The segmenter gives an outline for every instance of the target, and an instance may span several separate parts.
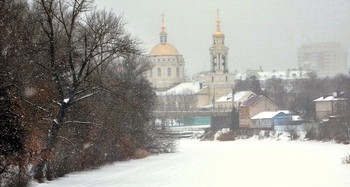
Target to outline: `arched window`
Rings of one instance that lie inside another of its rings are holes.
[[[169,66],[168,71],[168,76],[171,76],[171,68]]]
[[[161,76],[161,68],[158,68],[157,72],[158,70],[158,76]]]
[[[177,67],[176,70],[176,76],[179,77],[180,76],[179,67]]]

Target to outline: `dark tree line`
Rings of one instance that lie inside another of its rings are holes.
[[[26,50],[28,38],[30,34],[28,30],[24,29],[27,25],[26,18],[27,7],[24,1],[4,1],[0,1],[0,85],[0,180],[0,185],[3,185],[3,181],[7,180],[9,184],[13,184],[17,181],[21,181],[22,176],[25,171],[25,164],[23,159],[21,159],[25,154],[25,140],[26,136],[24,124],[22,120],[23,113],[20,98],[20,92],[19,87],[22,83],[19,78],[24,72],[26,65],[21,64],[22,60],[27,60]],[[17,172],[18,174],[14,179],[9,172],[15,164],[18,168]]]
[[[304,119],[315,120],[315,105],[314,100],[322,96],[332,94],[336,92],[344,92],[344,97],[349,98],[350,94],[350,78],[348,75],[344,75],[340,74],[332,78],[318,78],[316,74],[310,73],[307,78],[303,79],[288,80],[284,80],[279,78],[272,78],[265,81],[261,84],[255,77],[245,80],[239,80],[235,86],[235,90],[240,91],[249,90],[255,92],[255,93],[264,95],[275,101],[279,109],[286,109],[290,110],[294,114],[301,115]]]
[[[172,142],[162,143],[163,138],[149,125],[154,107],[155,95],[149,83],[142,75],[151,68],[149,62],[141,55],[142,51],[138,47],[139,41],[131,36],[124,28],[124,19],[110,12],[94,10],[92,0],[34,0],[30,6],[26,0],[1,0],[0,5],[0,78],[0,128],[1,133],[0,146],[0,183],[9,186],[25,186],[32,175],[38,181],[50,180],[70,172],[97,167],[109,162],[132,158],[138,150],[161,152],[171,151],[173,147]],[[28,172],[28,165],[33,165],[32,170]]]

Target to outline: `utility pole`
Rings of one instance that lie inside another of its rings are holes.
[[[236,109],[235,102],[235,96],[234,96],[236,92],[234,88],[232,88],[232,127],[234,128],[238,128],[239,126],[239,111],[238,107],[239,107],[238,105]]]

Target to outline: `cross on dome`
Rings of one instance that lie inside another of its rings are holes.
[[[216,22],[217,22],[216,28],[216,32],[221,32],[220,29],[220,20],[219,13],[219,9],[217,9],[217,18]]]
[[[162,14],[162,22],[160,36],[160,42],[162,43],[166,43],[167,41],[167,33],[165,31],[165,27],[164,14]]]
[[[162,14],[162,27],[161,25],[162,32],[165,32],[165,27],[164,14]]]

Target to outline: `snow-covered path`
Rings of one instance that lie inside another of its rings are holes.
[[[261,140],[241,140],[230,142],[220,142],[216,141],[206,142],[202,142],[195,140],[182,140],[179,146],[179,152],[172,154],[168,154],[153,156],[140,160],[135,160],[124,162],[119,162],[93,171],[71,174],[66,177],[40,185],[32,185],[39,187],[78,186],[82,187],[89,186],[122,186],[149,187],[172,186],[176,187],[189,186],[207,186],[220,187],[224,186],[255,187],[264,186],[273,187],[277,186],[286,187],[308,187],[312,186],[319,187],[346,187],[350,186],[350,165],[341,164],[341,158],[350,152],[350,146],[331,143],[289,141]]]

